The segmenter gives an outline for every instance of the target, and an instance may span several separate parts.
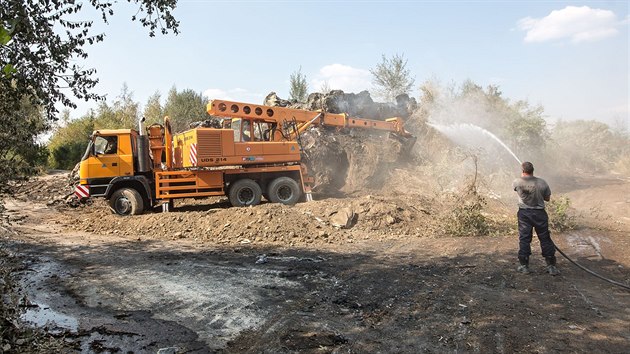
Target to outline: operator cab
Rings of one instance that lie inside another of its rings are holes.
[[[275,129],[277,124],[274,122],[267,122],[263,120],[259,120],[240,118],[233,118],[223,120],[223,129],[230,129],[234,131],[234,142],[254,142],[273,141],[273,132]]]

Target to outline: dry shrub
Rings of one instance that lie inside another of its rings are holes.
[[[456,204],[452,210],[444,216],[443,220],[444,230],[447,235],[456,236],[484,236],[490,234],[490,227],[487,219],[483,212],[484,208],[487,204],[485,198],[479,194],[476,190],[471,188],[464,194],[455,200]]]
[[[558,197],[560,198],[555,198],[546,204],[546,208],[549,216],[549,224],[550,228],[556,231],[564,231],[573,229],[577,226],[576,221],[576,216],[571,214],[571,202],[569,198],[565,196]]]
[[[618,160],[616,162],[614,166],[614,171],[625,176],[630,176],[630,154],[625,154],[621,156],[620,156]]]

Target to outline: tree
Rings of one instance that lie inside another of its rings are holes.
[[[77,2],[73,0],[5,0],[0,7],[0,117],[3,131],[17,131],[25,128],[29,123],[11,117],[23,108],[25,98],[32,106],[41,109],[45,123],[56,120],[59,106],[76,107],[70,97],[87,100],[103,98],[92,90],[98,81],[94,76],[96,71],[92,68],[84,68],[81,61],[88,57],[84,47],[102,41],[104,33],[93,34],[91,30],[93,22],[77,20],[85,11],[94,10],[98,11],[103,21],[107,22],[109,17],[113,15],[115,0],[90,0],[85,2]],[[138,7],[138,11],[131,19],[140,23],[149,29],[149,35],[154,36],[157,29],[164,34],[170,31],[178,34],[178,23],[171,13],[177,4],[177,0],[126,0]],[[5,165],[11,157],[0,155],[0,165]],[[29,142],[40,132],[27,131]]]
[[[630,150],[630,139],[616,133],[603,122],[578,120],[576,121],[559,121],[552,131],[552,137],[555,144],[553,157],[555,161],[565,162],[568,168],[585,172],[607,172],[614,168],[619,161],[628,158]]]
[[[188,129],[190,123],[207,119],[208,115],[206,111],[206,99],[200,94],[190,89],[186,89],[180,92],[179,93],[174,85],[169,92],[164,108],[164,114],[170,117],[173,130],[177,132]]]
[[[323,94],[327,94],[331,92],[332,90],[332,89],[328,80],[326,80],[322,82],[319,89],[319,92]]]
[[[306,80],[306,76],[301,72],[301,66],[299,69],[290,75],[290,90],[289,94],[291,99],[300,102],[305,102],[308,95],[308,84]]]
[[[396,97],[401,94],[409,94],[413,85],[415,80],[411,75],[409,69],[407,69],[407,61],[403,55],[396,54],[389,58],[383,55],[381,63],[377,64],[376,68],[369,70],[373,77],[373,82],[376,87],[376,96],[380,97],[389,102],[394,102]]]
[[[155,123],[162,123],[164,116],[164,110],[161,104],[161,95],[158,90],[154,94],[149,97],[146,104],[144,109],[143,114],[146,120],[145,123],[148,126]]]
[[[91,92],[98,80],[93,77],[95,69],[84,69],[78,60],[88,58],[84,47],[104,40],[104,33],[95,34],[91,33],[92,21],[78,21],[74,18],[83,11],[84,3],[76,3],[72,0],[53,0],[47,1],[25,0],[7,0],[0,9],[0,62],[4,75],[0,75],[3,95],[3,99],[12,98],[14,102],[19,102],[23,96],[27,96],[35,105],[43,107],[48,119],[55,120],[57,111],[56,104],[60,103],[68,107],[77,107],[66,94],[64,88],[68,88],[77,99],[98,99],[103,97]],[[158,27],[164,35],[169,29],[178,34],[178,23],[170,13],[176,7],[177,0],[126,0],[139,6],[138,15],[132,16],[132,21],[139,20],[143,26],[148,27],[150,36],[154,36]],[[89,0],[88,4],[99,11],[104,22],[114,13],[113,9],[114,1]]]
[[[96,111],[94,125],[94,129],[120,129],[124,128],[131,129],[137,129],[137,124],[139,116],[139,103],[133,100],[133,92],[129,91],[127,85],[123,84],[120,95],[116,97],[116,99],[111,106],[105,101],[100,101]]]
[[[69,111],[65,110],[62,114],[62,118],[57,126],[54,130],[51,138],[48,143],[48,148],[49,152],[48,163],[49,167],[57,169],[72,169],[78,161],[79,162],[85,151],[90,137],[95,128],[95,122],[96,118],[94,112],[90,112],[79,119],[71,119]]]
[[[42,108],[32,104],[31,100],[25,97],[21,100],[16,110],[7,110],[6,101],[0,100],[0,109],[9,111],[1,117],[0,122],[2,129],[0,129],[0,191],[3,191],[7,185],[7,181],[17,179],[35,172],[37,167],[45,164],[46,156],[46,148],[39,143],[37,137],[48,129],[48,125],[45,118]]]

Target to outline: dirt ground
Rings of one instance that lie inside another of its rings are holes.
[[[22,323],[39,326],[65,342],[69,351],[85,352],[188,353],[224,352],[279,353],[453,352],[510,353],[587,352],[630,353],[630,292],[592,277],[559,258],[560,276],[552,277],[544,273],[544,264],[534,240],[531,276],[516,273],[513,201],[488,199],[489,217],[496,229],[508,225],[506,231],[478,237],[450,237],[442,232],[449,198],[399,191],[361,193],[319,200],[290,207],[266,203],[251,208],[229,208],[224,198],[182,202],[175,211],[124,218],[111,214],[104,202],[76,209],[66,208],[57,196],[64,188],[48,182],[60,180],[65,175],[53,173],[21,187],[15,198],[5,200],[9,227],[3,228],[2,244],[25,263],[17,274],[25,310]],[[557,190],[571,198],[579,228],[552,235],[558,246],[580,263],[616,281],[630,285],[630,181],[619,176],[578,178]],[[349,223],[339,228],[339,220]]]

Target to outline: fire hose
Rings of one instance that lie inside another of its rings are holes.
[[[570,262],[579,268],[588,273],[594,276],[610,283],[626,289],[630,290],[630,286],[610,279],[603,276],[577,263],[570,258],[561,250],[556,246],[555,245],[555,249],[565,258]]]

